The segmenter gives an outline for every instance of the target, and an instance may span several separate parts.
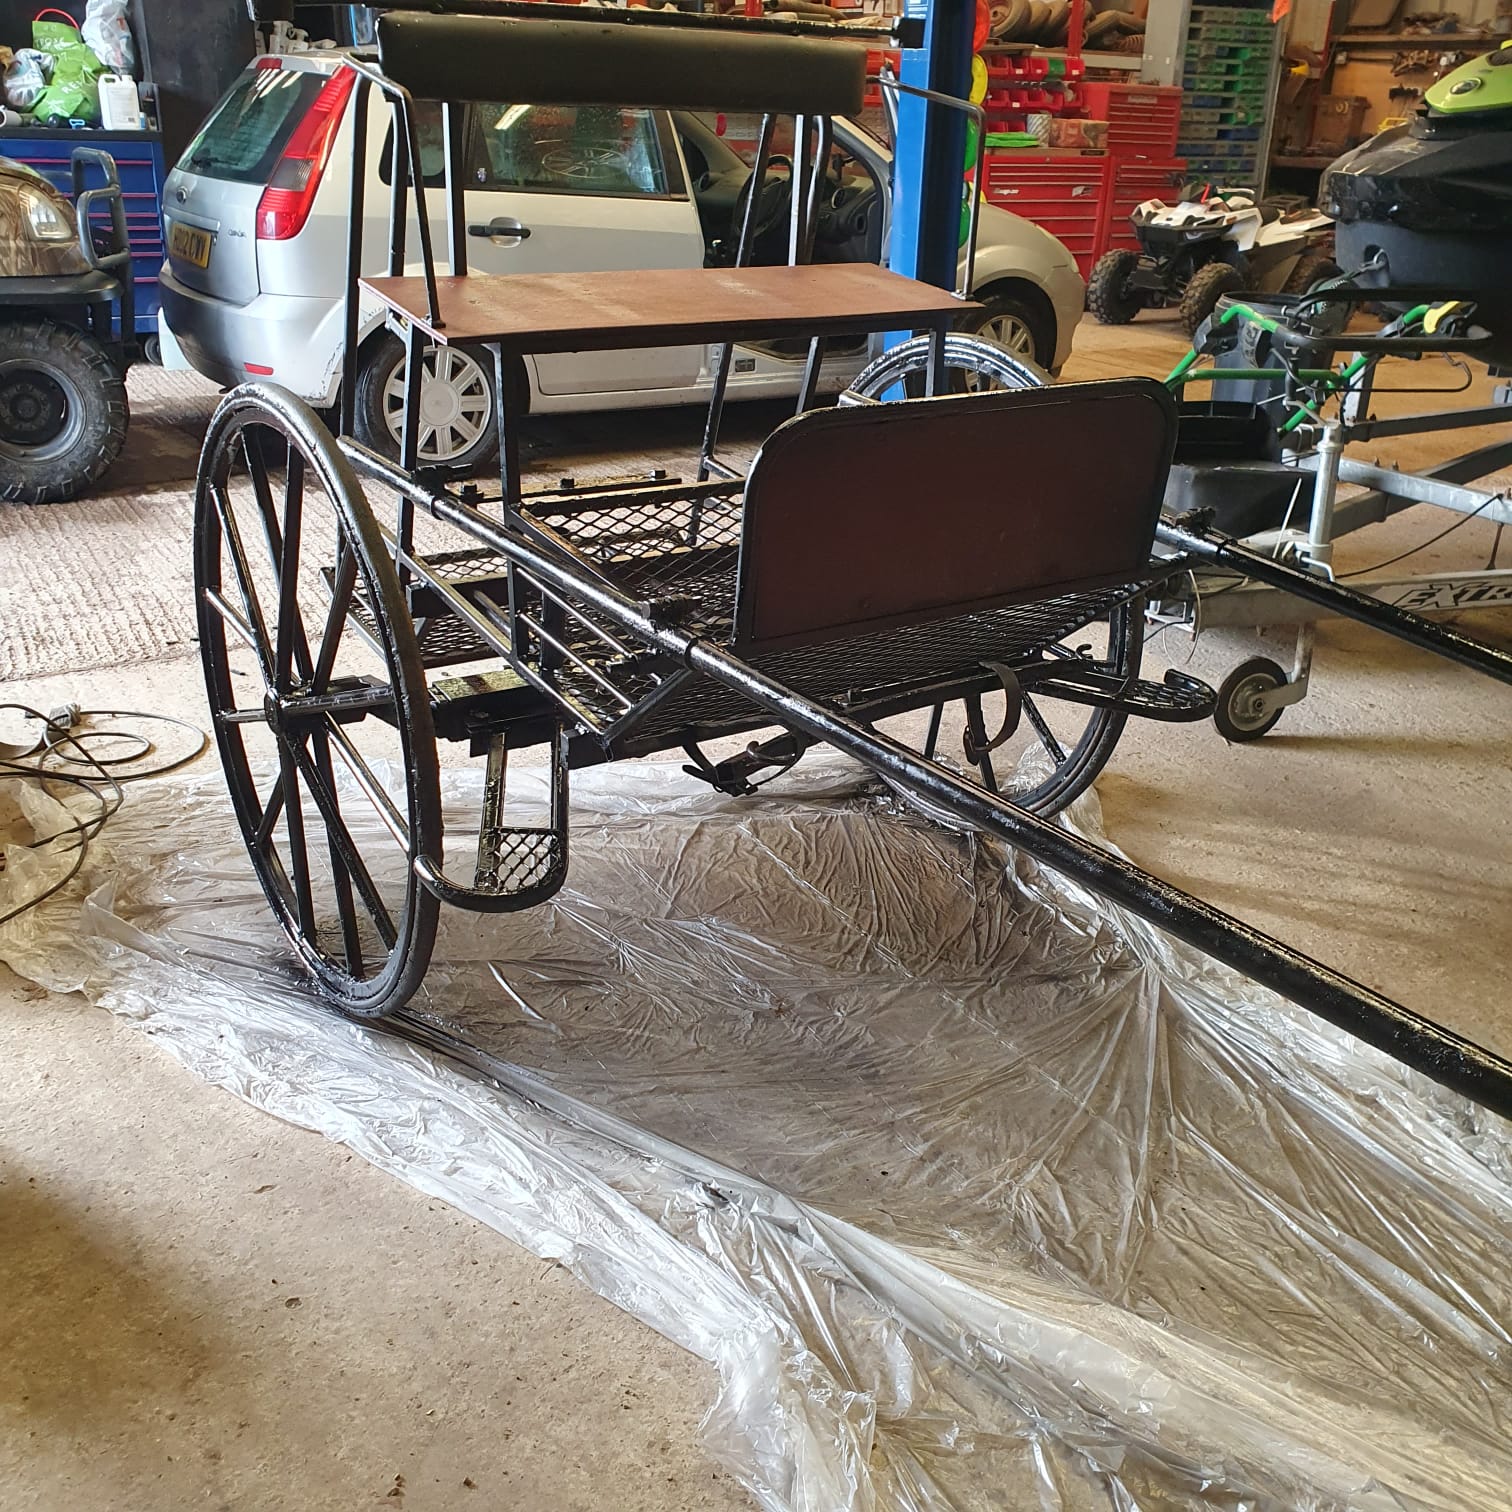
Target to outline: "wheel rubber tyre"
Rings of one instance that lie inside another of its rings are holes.
[[[961,320],[957,330],[993,343],[1018,358],[1031,363],[1042,369],[1050,369],[1055,357],[1056,334],[1053,317],[1027,300],[1008,294],[987,293],[981,299],[982,308]]]
[[[1284,283],[1282,293],[1301,295],[1307,293],[1316,285],[1342,276],[1342,271],[1332,257],[1323,252],[1304,252]]]
[[[354,1018],[378,1018],[402,1006],[422,982],[434,944],[440,903],[415,875],[416,858],[443,859],[439,764],[425,674],[413,625],[389,550],[349,463],[314,412],[294,395],[270,385],[246,384],[229,392],[210,421],[196,484],[194,526],[195,585],[202,660],[211,717],[233,806],[254,870],[272,910],[320,995]]]
[[[1094,265],[1088,284],[1087,297],[1088,307],[1099,322],[1108,325],[1120,325],[1130,323],[1144,306],[1144,299],[1129,289],[1128,279],[1140,262],[1140,253],[1129,249],[1114,249],[1103,254]]]
[[[491,353],[427,346],[424,363],[426,377],[422,396],[419,465],[473,471],[491,461],[498,450]],[[378,453],[396,461],[399,456],[405,380],[405,356],[402,341],[386,331],[365,347],[358,375],[355,400],[356,439]]]
[[[1284,706],[1265,714],[1254,705],[1257,697],[1286,685],[1289,680],[1285,670],[1269,658],[1257,657],[1243,663],[1230,672],[1219,688],[1213,717],[1215,725],[1228,742],[1240,743],[1259,739],[1275,726],[1284,711]]]
[[[129,407],[123,374],[103,347],[84,331],[44,318],[0,323],[0,498],[21,503],[46,503],[70,500],[100,477],[120,453],[127,432]]]
[[[1245,280],[1240,271],[1225,262],[1209,262],[1196,271],[1188,283],[1180,305],[1180,319],[1183,330],[1189,338],[1193,337],[1202,323],[1212,315],[1220,299],[1243,288]]]

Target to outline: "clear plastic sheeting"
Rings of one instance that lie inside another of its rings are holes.
[[[135,792],[91,856],[89,901],[57,902],[0,931],[0,955],[40,983],[84,990],[154,1033],[202,1075],[284,1118],[319,1130],[575,1272],[596,1290],[717,1366],[722,1386],[705,1425],[708,1444],[768,1509],[836,1509],[1506,1508],[1512,1479],[1512,1142],[1506,1125],[994,843],[949,833],[898,810],[847,769],[810,762],[753,801],[721,798],[666,765],[621,766],[577,775],[571,883],[550,906],[513,916],[446,915],[431,978],[398,1036],[342,1022],[310,999],[257,889],[216,777]],[[476,774],[446,778],[459,823],[475,813]]]

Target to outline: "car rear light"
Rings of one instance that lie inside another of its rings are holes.
[[[259,201],[256,218],[256,235],[259,240],[286,240],[297,236],[306,224],[357,75],[350,69],[343,67],[325,85],[292,135]]]
[[[246,371],[257,376],[274,376],[275,369],[271,366],[246,362],[244,366]]]

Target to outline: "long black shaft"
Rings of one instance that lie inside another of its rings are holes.
[[[1456,662],[1506,684],[1512,684],[1512,655],[1418,614],[1250,550],[1229,539],[1194,532],[1173,524],[1163,523],[1157,527],[1157,539],[1164,544],[1285,591]]]
[[[1512,1118],[1512,1063],[1060,827],[987,792],[879,732],[794,692],[722,648],[654,620],[645,607],[580,571],[443,490],[428,488],[356,443],[344,439],[341,447],[361,471],[413,498],[430,513],[493,548],[552,587],[605,614],[631,634],[745,695],[780,723],[828,743],[978,829],[993,834],[1113,902],[1448,1087],[1506,1117]]]

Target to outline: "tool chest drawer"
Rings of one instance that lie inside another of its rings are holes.
[[[161,142],[155,133],[26,129],[0,134],[0,156],[7,156],[34,169],[71,196],[72,189],[71,164],[74,147],[85,146],[108,152],[116,162],[132,250],[137,332],[154,333],[159,302],[158,279],[165,255],[161,214],[161,193],[165,174]],[[97,187],[101,180],[98,169],[89,170],[85,187]],[[101,207],[92,220],[108,227],[109,211]]]

